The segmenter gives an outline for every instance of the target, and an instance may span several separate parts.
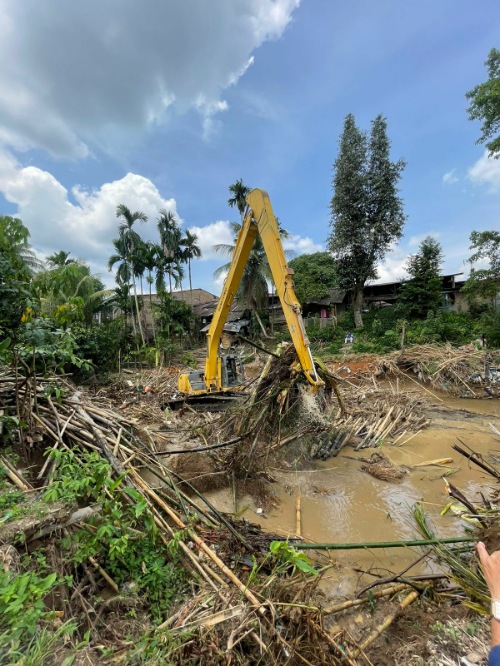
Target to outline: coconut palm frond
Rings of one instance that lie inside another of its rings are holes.
[[[231,267],[231,262],[229,262],[217,268],[213,273],[213,278],[218,279],[228,273]]]
[[[218,244],[213,246],[213,248],[215,252],[224,256],[232,256],[234,252],[235,247],[234,245],[226,244]]]

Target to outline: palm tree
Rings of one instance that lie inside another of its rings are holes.
[[[83,319],[87,326],[91,326],[95,314],[109,298],[111,291],[106,289],[97,275],[91,274],[89,266],[82,260],[78,260],[55,266],[47,270],[38,272],[32,283],[34,290],[40,298],[42,311],[61,321],[66,325],[76,320]]]
[[[65,266],[75,262],[75,259],[69,259],[69,255],[72,253],[62,250],[61,250],[47,257],[47,260],[52,267],[61,266]]]
[[[183,253],[188,265],[189,282],[191,306],[193,305],[192,300],[192,286],[191,263],[192,258],[200,258],[202,254],[200,247],[196,244],[198,240],[198,236],[186,229],[186,235],[181,241],[181,245],[185,248]]]
[[[116,211],[116,216],[122,220],[119,226],[119,233],[120,237],[123,241],[127,259],[132,270],[134,295],[136,307],[138,325],[143,345],[145,344],[145,339],[140,317],[135,278],[136,274],[133,268],[133,257],[138,255],[140,245],[142,241],[138,233],[133,228],[135,221],[147,222],[147,217],[144,213],[137,211],[132,213],[128,207],[123,204],[118,204]]]
[[[231,208],[236,206],[240,214],[241,220],[243,220],[244,213],[247,205],[246,200],[247,195],[250,193],[251,189],[243,184],[242,179],[239,179],[233,184],[229,186],[229,190],[232,196],[228,200],[228,204]]]
[[[152,298],[153,271],[157,270],[158,262],[158,257],[161,257],[162,250],[160,246],[149,241],[144,244],[142,259],[144,267],[148,272],[146,279],[149,286],[149,297],[150,311],[152,320],[153,334],[154,339],[156,340],[155,320],[153,315]]]
[[[132,272],[124,239],[121,237],[112,241],[116,252],[108,258],[108,270],[111,271],[116,264],[119,264],[116,274],[116,281],[121,288],[126,286],[128,290],[132,279]],[[131,309],[131,316],[134,335],[137,336],[137,329],[133,309]],[[125,309],[125,319],[127,316],[127,312]]]
[[[164,209],[160,211],[160,216],[157,223],[162,248],[166,263],[169,280],[169,292],[172,293],[172,281],[175,272],[177,276],[175,279],[175,286],[178,286],[182,281],[184,274],[180,265],[180,261],[182,256],[181,249],[181,242],[182,236],[175,214]]]

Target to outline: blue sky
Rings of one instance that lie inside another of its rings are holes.
[[[288,246],[297,252],[321,250],[328,235],[332,169],[344,117],[351,112],[364,130],[379,112],[387,116],[393,159],[404,157],[408,163],[400,187],[408,218],[402,242],[392,251],[379,271],[382,280],[403,277],[405,260],[427,233],[436,233],[444,248],[446,272],[463,271],[471,229],[500,229],[500,160],[489,160],[476,142],[480,126],[467,120],[465,92],[487,78],[484,62],[491,47],[499,47],[500,15],[497,2],[454,0],[389,1],[283,0],[185,0],[181,3],[152,0],[92,0],[76,3],[0,0],[0,212],[19,215],[30,229],[34,247],[43,254],[62,248],[89,260],[93,269],[110,281],[104,266],[118,225],[113,213],[118,202],[146,212],[151,220],[139,230],[145,237],[154,238],[156,213],[163,207],[176,210],[184,225],[198,232],[206,259],[195,263],[193,283],[217,294],[221,284],[213,281],[212,272],[224,259],[213,258],[212,244],[230,240],[228,221],[238,218],[227,205],[228,185],[241,177],[247,185],[267,189],[282,224],[293,234]]]

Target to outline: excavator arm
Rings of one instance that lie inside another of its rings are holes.
[[[280,236],[278,225],[267,192],[260,189],[254,189],[246,198],[248,206],[237,240],[230,268],[207,335],[208,351],[203,378],[200,376],[205,385],[204,391],[200,382],[196,383],[198,390],[182,381],[187,375],[180,376],[179,387],[181,391],[189,393],[213,392],[227,389],[223,383],[222,360],[219,354],[219,342],[254,242],[259,233],[268,260],[272,275],[294,346],[303,372],[312,386],[319,389],[325,384],[318,376],[312,357],[301,313],[301,308],[294,291],[292,278],[294,271],[288,267]]]

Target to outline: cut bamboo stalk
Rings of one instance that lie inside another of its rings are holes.
[[[398,444],[398,447],[400,447],[408,443],[409,442],[416,436],[422,432],[422,429],[419,429],[418,431],[414,433],[408,438],[400,444]]]
[[[412,590],[398,606],[397,610],[386,618],[382,624],[369,635],[353,653],[352,655],[355,659],[361,653],[389,627],[403,610],[415,601],[419,596],[420,592],[416,590]]]
[[[425,387],[425,386],[405,373],[401,373],[408,379],[409,379],[436,399],[442,402],[444,402],[444,400]]]
[[[5,468],[7,475],[12,482],[21,490],[26,491],[33,489],[31,485],[23,479],[21,475],[15,469],[4,456],[0,456],[0,462]]]
[[[87,557],[91,563],[112,588],[118,593],[119,591],[119,587],[115,582],[109,575],[99,564],[92,556]]]
[[[356,599],[351,599],[335,604],[334,605],[323,609],[323,614],[328,615],[343,611],[366,603],[373,598],[379,598],[395,594],[412,586],[407,583],[397,583],[381,590],[375,590],[367,597]]]
[[[216,565],[262,614],[266,613],[266,610],[252,592],[237,577],[224,563],[216,554],[195,532],[191,532],[191,536],[193,540]],[[186,526],[173,510],[153,491],[147,485],[135,472],[131,471],[132,476],[136,482],[150,497],[154,498],[155,502],[163,509],[180,529],[186,529]]]
[[[121,436],[122,436],[123,429],[124,428],[120,427],[114,446],[113,450],[113,454],[116,456],[118,452],[118,448],[120,443]]]
[[[297,538],[302,536],[301,529],[301,498],[300,493],[299,493],[296,498],[296,534]]]

